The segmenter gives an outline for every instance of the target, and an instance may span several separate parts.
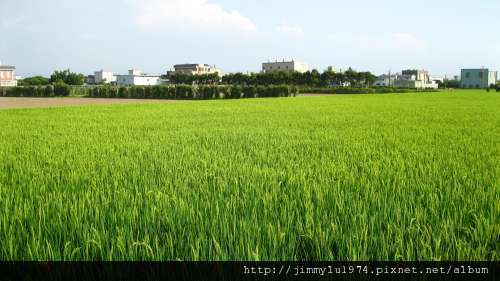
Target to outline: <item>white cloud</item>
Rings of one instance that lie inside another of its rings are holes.
[[[171,24],[180,25],[202,26],[228,28],[245,31],[256,31],[256,25],[248,18],[243,16],[237,11],[228,11],[218,4],[209,3],[208,0],[142,0],[138,2],[141,11],[136,21],[143,27],[157,27]]]
[[[292,26],[286,23],[282,23],[282,24],[276,27],[276,31],[280,34],[288,37],[292,37],[296,39],[303,39],[305,34],[302,28],[294,26]]]

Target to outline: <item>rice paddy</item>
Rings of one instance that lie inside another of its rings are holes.
[[[356,261],[363,260],[500,260],[500,94],[481,91],[456,91],[424,94],[353,95],[267,99],[178,102],[170,104],[148,104],[89,106],[61,108],[0,110],[0,260],[70,261],[87,260],[154,260],[249,260],[253,261],[296,260]]]

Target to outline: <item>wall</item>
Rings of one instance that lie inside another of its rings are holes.
[[[134,85],[139,86],[146,86],[159,85],[160,83],[160,77],[158,76],[143,76],[123,75],[118,75],[117,78],[117,85],[122,86]]]
[[[265,72],[270,72],[289,71],[296,71],[302,73],[307,72],[308,70],[308,65],[304,63],[300,62],[296,62],[292,61],[293,62],[283,62],[263,63],[262,66],[262,70]]]
[[[0,70],[0,86],[3,87],[10,87],[17,86],[17,81],[15,78],[15,71],[11,70]]]
[[[463,69],[461,75],[461,87],[464,88],[488,88],[489,86],[489,78],[490,74],[488,69]]]
[[[488,81],[488,85],[496,85],[497,80],[498,82],[498,76],[497,78],[498,73],[495,71],[490,71],[489,74]]]
[[[96,84],[105,83],[111,83],[116,82],[117,77],[115,76],[113,72],[109,72],[99,71],[100,72],[95,72],[95,82]]]

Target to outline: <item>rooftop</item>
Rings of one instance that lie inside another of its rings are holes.
[[[161,77],[161,75],[157,75],[145,74],[133,75],[135,74],[119,74],[115,76],[120,77],[125,77],[123,76],[135,77],[152,77],[156,78],[157,77]]]
[[[1,65],[0,66],[0,70],[15,70],[16,68],[15,66]]]
[[[199,66],[211,67],[210,65],[206,64],[178,64],[173,66],[175,67],[173,68],[193,68]]]

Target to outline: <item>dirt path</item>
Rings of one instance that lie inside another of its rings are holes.
[[[84,98],[24,98],[0,97],[0,109],[29,108],[43,108],[52,107],[71,106],[94,105],[126,104],[149,103],[171,103],[176,101],[170,100],[161,100],[127,99],[106,99]]]

